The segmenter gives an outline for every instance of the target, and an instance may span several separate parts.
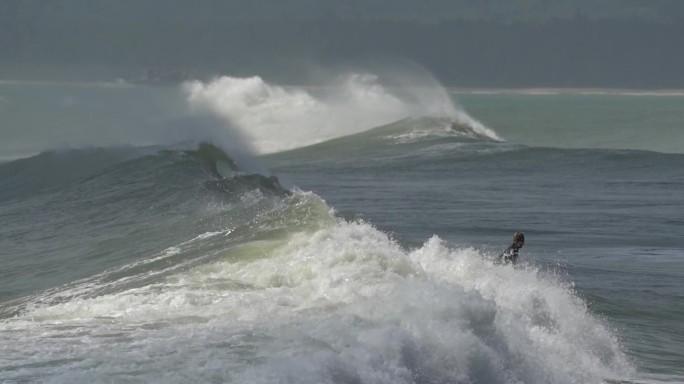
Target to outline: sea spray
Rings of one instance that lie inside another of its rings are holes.
[[[361,132],[377,126],[390,123],[408,117],[431,116],[450,118],[460,123],[471,126],[480,133],[498,138],[496,134],[455,106],[442,87],[437,85],[396,89],[389,89],[380,83],[377,76],[368,74],[350,74],[317,92],[295,87],[284,87],[266,83],[260,77],[240,78],[224,76],[207,83],[197,81],[186,83],[185,87],[190,105],[198,112],[211,112],[225,119],[250,137],[255,148],[261,153],[276,152],[313,144],[333,138]]]

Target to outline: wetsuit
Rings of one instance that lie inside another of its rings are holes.
[[[516,264],[519,253],[519,249],[524,245],[520,243],[514,243],[505,250],[499,257],[499,261],[506,264],[510,262],[511,263]]]

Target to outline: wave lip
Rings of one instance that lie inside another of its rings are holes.
[[[425,117],[410,118],[372,130],[376,132],[383,132],[387,138],[393,139],[400,143],[405,143],[419,141],[423,139],[439,137],[469,139],[476,141],[489,141],[498,142],[503,141],[495,132],[473,119],[463,116],[457,118],[439,117]]]

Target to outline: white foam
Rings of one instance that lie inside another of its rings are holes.
[[[447,117],[471,126],[479,133],[498,139],[496,134],[455,106],[443,88],[436,83],[426,87],[415,87],[390,90],[379,83],[377,76],[366,74],[351,74],[334,84],[317,92],[297,87],[283,87],[266,83],[260,77],[240,78],[224,76],[207,83],[196,81],[185,84],[188,100],[195,110],[202,112],[209,111],[227,120],[250,138],[255,149],[261,153],[276,152],[313,144],[333,138],[355,133],[412,116],[428,116]]]
[[[451,249],[436,236],[409,253],[383,233],[365,223],[347,223],[331,217],[316,229],[253,242],[234,250],[226,259],[177,274],[157,284],[93,298],[78,298],[50,306],[35,305],[28,313],[0,323],[0,338],[6,349],[0,358],[0,365],[32,364],[30,368],[9,370],[10,378],[39,374],[58,382],[82,382],[124,380],[160,382],[219,381],[260,383],[283,382],[362,382],[385,383],[437,382],[510,382],[543,383],[591,382],[628,376],[634,372],[609,328],[592,315],[567,285],[534,269],[494,265],[473,249]]]

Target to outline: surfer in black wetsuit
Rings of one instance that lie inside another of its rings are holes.
[[[525,239],[524,238],[524,234],[521,232],[516,232],[513,237],[513,244],[508,247],[499,257],[498,261],[505,264],[511,263],[515,264],[517,261],[519,249],[523,247]]]

